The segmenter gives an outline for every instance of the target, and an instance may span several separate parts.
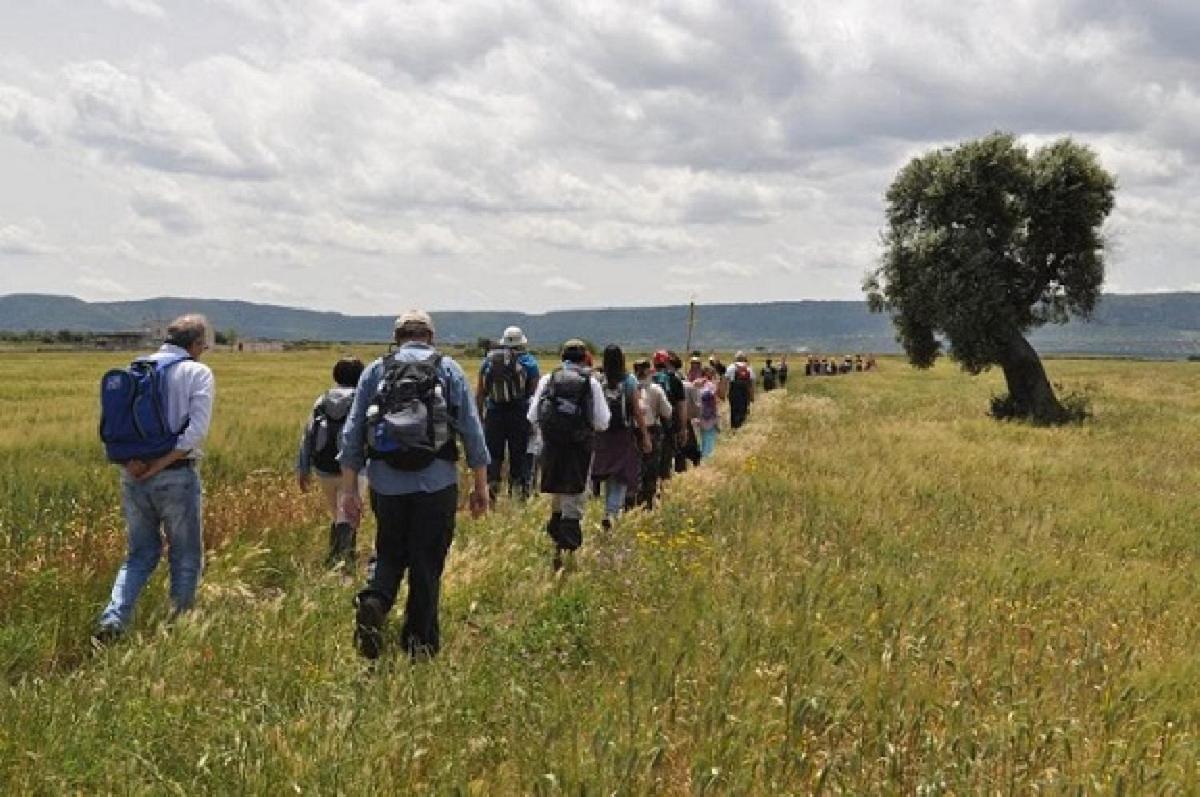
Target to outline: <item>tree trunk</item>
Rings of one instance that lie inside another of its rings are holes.
[[[1006,379],[1014,415],[1031,419],[1037,423],[1054,424],[1063,422],[1067,414],[1058,400],[1050,384],[1039,356],[1020,331],[1013,331],[1000,363]]]

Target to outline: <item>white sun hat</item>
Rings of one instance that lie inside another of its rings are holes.
[[[507,347],[517,347],[527,345],[528,341],[520,327],[515,326],[511,326],[505,329],[501,341],[501,345]]]

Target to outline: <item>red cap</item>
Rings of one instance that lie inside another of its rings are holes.
[[[653,357],[653,362],[655,366],[664,366],[669,364],[670,360],[670,354],[665,350],[657,350]]]

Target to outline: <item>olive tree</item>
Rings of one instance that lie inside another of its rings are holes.
[[[1065,323],[1071,316],[1089,318],[1099,298],[1104,276],[1104,222],[1114,206],[1115,181],[1088,147],[1064,138],[1030,153],[1010,134],[999,133],[932,152],[913,159],[899,171],[886,194],[886,226],[880,265],[867,275],[863,286],[873,311],[890,313],[900,342],[914,367],[930,368],[947,343],[949,356],[974,375],[996,364],[1003,369],[1009,392],[1007,403],[1012,415],[1047,423],[1062,422],[1067,416],[1048,380],[1040,359],[1026,338],[1028,330],[1046,323]]]

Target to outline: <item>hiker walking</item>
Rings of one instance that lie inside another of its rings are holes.
[[[697,423],[701,455],[706,461],[714,454],[719,430],[719,389],[715,369],[705,366],[700,377],[693,384],[699,395],[700,408],[697,417]]]
[[[672,371],[679,378],[684,390],[686,418],[683,430],[682,443],[677,446],[674,458],[674,470],[677,474],[686,472],[689,462],[694,468],[700,465],[701,455],[695,427],[695,420],[699,411],[699,395],[692,385],[692,379],[685,378],[681,359],[673,352],[669,352]]]
[[[334,365],[333,374],[335,386],[321,393],[317,398],[301,438],[295,469],[298,486],[302,493],[307,490],[315,473],[330,514],[329,548],[326,560],[326,567],[333,567],[340,563],[353,568],[355,557],[357,524],[352,522],[339,511],[338,493],[341,482],[341,470],[337,458],[340,451],[343,428],[353,402],[356,387],[364,368],[362,361],[353,357],[343,357]]]
[[[730,408],[730,428],[736,430],[743,425],[748,415],[750,405],[754,399],[754,390],[755,382],[754,375],[744,353],[739,351],[735,356],[733,364],[727,369],[725,377],[727,394]]]
[[[653,379],[664,391],[672,408],[672,417],[663,428],[664,434],[660,454],[658,478],[660,482],[669,480],[674,472],[676,451],[687,444],[686,427],[688,420],[686,401],[686,392],[682,381],[676,373],[672,363],[672,354],[666,350],[659,350],[654,354],[653,363],[655,371]]]
[[[788,374],[788,367],[787,358],[785,354],[781,359],[777,369],[778,377],[778,384],[781,389],[785,389],[787,384]]]
[[[605,431],[611,416],[601,385],[593,376],[590,368],[585,365],[587,353],[586,345],[578,339],[570,339],[563,345],[561,366],[539,380],[527,416],[530,421],[538,424],[542,440],[540,491],[551,494],[551,516],[545,527],[555,546],[553,565],[556,572],[564,566],[564,552],[574,552],[582,543],[582,519],[596,432]]]
[[[529,442],[530,424],[527,419],[529,402],[540,376],[537,360],[525,350],[528,341],[520,327],[510,326],[504,330],[499,347],[488,352],[481,367],[476,393],[479,413],[484,420],[485,437],[491,460],[488,469],[489,494],[494,504],[498,495],[506,449],[509,469],[508,490],[511,496],[514,492],[522,499],[528,498],[530,490],[529,472],[526,465],[526,455]]]
[[[429,314],[412,309],[395,320],[395,349],[374,361],[364,370],[345,426],[340,461],[342,476],[341,509],[356,522],[362,512],[362,501],[356,487],[359,472],[366,468],[371,505],[377,524],[375,559],[364,588],[356,596],[355,644],[363,657],[374,660],[382,653],[384,620],[396,601],[401,580],[407,575],[408,589],[400,645],[414,661],[434,656],[441,646],[438,616],[441,576],[454,533],[458,503],[458,439],[463,443],[474,484],[468,503],[473,516],[483,516],[489,505],[487,478],[488,455],[481,423],[464,372],[454,360],[439,353],[433,346],[435,327]]]
[[[763,388],[763,392],[769,392],[775,389],[777,385],[778,371],[773,365],[772,359],[767,359],[761,371],[761,375]]]
[[[638,400],[638,384],[636,378],[627,371],[623,352],[618,345],[608,345],[603,353],[603,391],[610,418],[607,428],[596,436],[594,455],[591,472],[593,482],[603,481],[605,485],[605,510],[602,525],[606,530],[611,529],[620,513],[624,510],[627,493],[639,489],[643,454],[654,450]]]
[[[673,414],[673,409],[665,393],[660,385],[653,381],[653,370],[650,360],[642,359],[634,363],[635,375],[638,383],[639,405],[651,444],[649,452],[643,449],[640,485],[635,502],[651,510],[657,491],[662,442],[668,425]]]
[[[169,324],[164,344],[154,353],[134,361],[128,371],[110,371],[103,377],[101,395],[101,434],[109,461],[121,464],[121,497],[127,533],[127,555],[116,576],[108,605],[103,609],[93,640],[104,645],[116,639],[128,628],[136,602],[159,561],[165,539],[168,554],[171,606],[176,615],[192,607],[203,567],[201,484],[197,465],[202,456],[200,446],[210,427],[215,389],[212,370],[198,361],[208,346],[209,323],[202,315],[183,315]]]

